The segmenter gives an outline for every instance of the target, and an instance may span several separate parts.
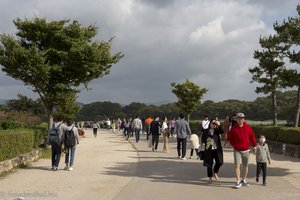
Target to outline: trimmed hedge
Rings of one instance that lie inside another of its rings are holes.
[[[40,147],[44,148],[46,145],[46,140],[48,135],[48,131],[47,128],[41,127],[37,128],[35,128],[33,129],[34,133],[34,146],[32,147],[36,148]]]
[[[260,134],[261,134],[265,135],[266,139],[272,141],[280,142],[290,144],[300,145],[300,128],[289,128],[285,127],[265,126],[252,126],[254,132],[257,138]]]
[[[0,161],[13,158],[18,156],[19,155],[29,152],[33,149],[34,143],[34,135],[32,131],[28,130],[26,131],[1,131],[0,138],[0,150],[1,148],[0,155]]]
[[[33,150],[33,148],[43,147],[45,144],[45,140],[47,136],[47,132],[45,129],[37,128],[36,129],[24,130],[1,130],[0,133],[0,161],[5,161],[3,160],[11,159],[25,153],[27,153]]]
[[[198,134],[196,135],[200,136],[200,134],[202,126],[199,121],[190,121],[189,124],[189,125],[192,133]]]
[[[288,144],[300,145],[300,128],[284,127],[266,126],[260,125],[256,125],[258,126],[251,126],[253,129],[256,136],[257,137],[261,134],[265,135],[266,139],[271,141],[287,143]],[[199,121],[190,121],[190,123],[189,123],[192,133],[197,133],[195,134],[200,135],[201,125]]]

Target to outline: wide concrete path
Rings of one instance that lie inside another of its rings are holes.
[[[255,182],[255,156],[251,157],[248,180],[250,187],[243,187],[239,189],[233,189],[234,180],[232,149],[224,149],[224,158],[225,162],[219,173],[220,179],[212,184],[207,184],[206,169],[199,160],[193,159],[181,160],[177,159],[175,139],[170,138],[170,153],[162,153],[162,143],[160,143],[158,152],[152,152],[148,146],[144,134],[138,144],[133,137],[127,141],[123,139],[121,134],[114,134],[110,131],[101,130],[96,139],[89,129],[81,140],[76,152],[74,171],[61,170],[56,172],[50,170],[50,160],[41,159],[25,169],[21,169],[14,173],[0,180],[0,199],[16,199],[19,194],[27,199],[42,199],[79,200],[83,199],[116,200],[165,200],[170,199],[174,200],[191,199],[228,199],[232,200],[239,199],[248,200],[259,199],[300,199],[300,160],[282,155],[272,154],[272,162],[268,169],[267,186],[265,187]],[[64,167],[64,157],[62,157],[60,168]]]

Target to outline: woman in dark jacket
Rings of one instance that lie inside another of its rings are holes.
[[[224,133],[224,131],[220,125],[220,122],[214,119],[210,121],[209,127],[208,129],[204,129],[203,132],[201,139],[204,151],[204,156],[203,165],[207,167],[207,173],[208,179],[209,177],[208,183],[212,183],[212,177],[214,176],[217,181],[218,177],[217,173],[218,173],[220,168],[223,163],[223,153],[220,134]],[[213,160],[215,160],[215,164],[213,168]]]

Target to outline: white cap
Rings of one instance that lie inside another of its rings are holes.
[[[238,113],[237,112],[236,117],[240,118],[244,118],[246,116],[242,113]]]

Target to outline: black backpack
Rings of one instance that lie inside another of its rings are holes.
[[[73,130],[74,126],[73,126],[71,130],[67,131],[65,131],[64,140],[65,147],[72,147],[76,144],[76,140],[75,135]]]
[[[53,125],[49,132],[49,142],[51,145],[56,144],[56,145],[60,144],[60,139],[59,134],[61,123],[60,123],[56,128],[54,123]]]

